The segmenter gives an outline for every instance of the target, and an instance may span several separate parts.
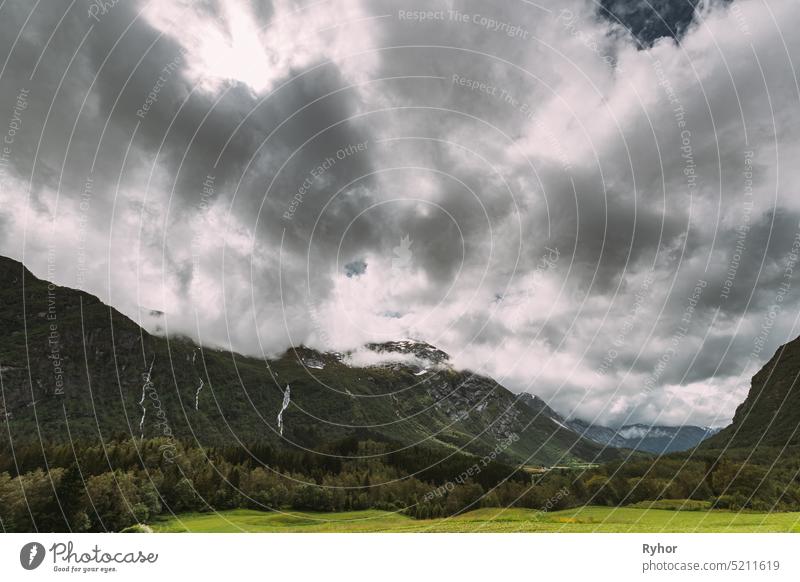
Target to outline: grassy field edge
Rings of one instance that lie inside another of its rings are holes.
[[[242,509],[219,512],[181,514],[175,517],[155,519],[149,526],[155,532],[189,532],[222,533],[226,532],[275,533],[317,532],[324,533],[403,533],[450,533],[532,532],[597,533],[776,533],[800,533],[800,512],[784,513],[733,512],[720,510],[688,511],[627,507],[622,508],[590,506],[554,512],[543,512],[525,509],[482,508],[449,518],[419,520],[397,513],[374,510],[328,513],[287,511],[283,512],[268,512]]]

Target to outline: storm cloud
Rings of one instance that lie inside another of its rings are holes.
[[[504,2],[500,7],[472,0],[437,2],[344,0],[318,3],[221,1],[156,3],[128,0],[112,4],[5,2],[0,9],[0,130],[5,138],[0,196],[0,253],[22,260],[35,274],[94,293],[146,327],[257,356],[272,356],[300,343],[324,350],[353,350],[368,342],[416,337],[448,351],[456,364],[492,375],[513,390],[537,393],[562,414],[613,425],[630,422],[726,424],[748,389],[747,377],[797,332],[796,260],[800,247],[800,197],[796,196],[800,89],[793,63],[800,54],[800,15],[792,0],[713,2]]]

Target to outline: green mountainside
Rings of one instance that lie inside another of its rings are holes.
[[[494,450],[497,458],[519,463],[549,465],[605,461],[620,454],[583,438],[521,402],[510,391],[486,377],[454,369],[446,363],[447,355],[424,343],[400,342],[368,346],[375,352],[414,355],[429,366],[398,362],[367,367],[352,367],[342,354],[320,353],[300,346],[270,361],[198,346],[186,338],[163,338],[148,333],[131,320],[90,294],[40,281],[15,260],[0,257],[0,376],[1,384],[0,421],[8,425],[0,439],[11,439],[12,446],[45,440],[52,443],[129,437],[174,438],[207,446],[259,443],[315,451],[330,442],[352,437],[457,450],[485,456]],[[291,388],[282,417],[283,435],[278,423],[287,384]]]
[[[800,445],[800,388],[797,383],[800,376],[800,337],[780,347],[767,364],[753,376],[749,393],[745,401],[738,406],[731,425],[703,442],[702,447],[718,449],[726,448],[785,447]]]

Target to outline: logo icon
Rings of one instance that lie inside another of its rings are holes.
[[[29,542],[23,546],[20,552],[20,562],[23,568],[27,570],[33,570],[40,566],[45,557],[45,549],[43,545],[37,542]]]

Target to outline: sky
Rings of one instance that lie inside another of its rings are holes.
[[[203,344],[267,358],[300,343],[324,351],[357,349],[366,343],[414,337],[448,351],[455,366],[490,375],[509,389],[537,394],[564,415],[614,426],[631,423],[726,425],[749,389],[749,378],[785,342],[797,336],[800,236],[800,138],[800,86],[794,64],[800,56],[800,15],[795,0],[692,1],[544,0],[406,2],[402,0],[165,2],[145,1],[31,3],[13,0],[0,6],[0,253],[21,261],[37,276],[93,293],[153,332],[188,336]]]

